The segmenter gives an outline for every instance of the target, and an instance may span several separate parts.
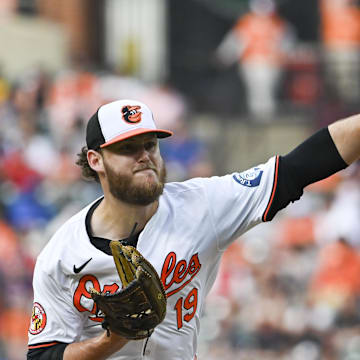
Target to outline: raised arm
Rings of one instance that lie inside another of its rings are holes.
[[[291,202],[298,200],[301,196],[305,187],[310,184],[323,179],[345,168],[356,160],[360,158],[360,115],[355,115],[333,123],[327,128],[322,129],[310,137],[285,156],[278,157],[278,170],[272,198],[263,217],[263,221],[269,221],[275,216],[277,212],[285,207]]]
[[[349,165],[360,158],[360,115],[355,115],[336,122],[332,124],[328,127],[329,132],[342,159]]]

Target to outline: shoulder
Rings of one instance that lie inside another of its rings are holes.
[[[187,203],[191,203],[199,201],[204,200],[213,192],[221,189],[228,186],[232,178],[232,174],[222,176],[202,177],[194,178],[181,182],[176,182],[166,183],[164,191],[163,198],[169,202],[178,202],[185,199]]]
[[[232,186],[242,185],[246,188],[255,188],[264,182],[264,178],[267,177],[272,181],[278,158],[277,156],[273,156],[266,162],[243,171],[230,173],[220,176],[216,176],[200,178],[194,178],[181,182],[170,182],[165,185],[164,195],[168,197],[177,197],[186,196],[186,194],[194,192],[201,193],[213,193],[214,191],[234,187]]]
[[[177,196],[175,197],[187,196],[187,194],[194,192],[201,193],[201,192],[205,193],[214,186],[223,184],[227,182],[232,178],[232,174],[229,174],[221,176],[202,177],[194,178],[181,182],[172,182],[165,184],[164,193],[165,196]]]
[[[37,266],[40,262],[43,270],[49,273],[60,263],[64,263],[70,261],[80,253],[84,247],[88,246],[89,240],[85,223],[86,215],[93,203],[93,202],[74,215],[63,224],[53,235],[38,256],[37,261]]]
[[[165,184],[164,192],[161,198],[161,203],[166,206],[170,208],[174,208],[192,207],[196,203],[200,201],[205,201],[207,196],[206,185],[206,178],[195,178],[181,182],[172,182]]]
[[[283,28],[282,29],[286,27],[287,26],[287,22],[282,18],[278,15],[274,15],[272,19],[275,25],[276,24],[279,28]]]
[[[237,20],[235,24],[235,28],[240,28],[244,26],[253,20],[253,16],[249,13],[245,14]]]
[[[166,183],[165,186],[164,190],[164,194],[169,195],[178,195],[184,192],[192,191],[201,189],[204,185],[204,179],[206,178],[194,178],[181,182],[174,182]]]

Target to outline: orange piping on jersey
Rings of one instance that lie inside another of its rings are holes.
[[[263,216],[263,221],[266,222],[267,220],[267,215],[273,202],[277,186],[278,175],[279,157],[278,155],[276,158],[275,174],[271,197],[265,212]]]
[[[35,349],[40,348],[53,346],[59,344],[59,342],[51,342],[53,343],[49,343],[37,345],[32,345],[34,346],[30,345],[29,344],[28,349]]]

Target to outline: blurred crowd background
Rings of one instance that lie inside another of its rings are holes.
[[[174,130],[176,136],[160,143],[167,164],[170,181],[179,181],[196,176],[220,175],[245,169],[265,161],[274,154],[285,154],[314,131],[342,117],[360,112],[360,6],[358,1],[348,0],[248,0],[0,0],[0,360],[19,360],[25,358],[32,297],[32,272],[37,255],[57,228],[70,216],[101,194],[98,185],[84,181],[75,163],[76,155],[84,144],[84,128],[89,117],[102,103],[121,98],[137,98],[152,107],[158,126]],[[242,236],[225,252],[217,281],[208,298],[203,314],[199,348],[199,359],[348,360],[360,359],[360,166],[356,163],[337,175],[308,187],[301,201],[290,205],[269,224],[261,224]]]

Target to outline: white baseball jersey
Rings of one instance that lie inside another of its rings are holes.
[[[241,234],[253,226],[261,222],[272,200],[276,182],[277,158],[273,157],[266,163],[241,173],[235,173],[220,177],[198,178],[179,183],[167,183],[159,200],[159,207],[139,236],[137,248],[152,264],[163,281],[167,296],[167,313],[163,322],[157,327],[145,346],[146,340],[128,342],[120,351],[109,358],[120,360],[150,359],[155,360],[193,360],[197,350],[197,340],[200,329],[200,317],[205,298],[215,280],[221,256],[228,244]],[[34,305],[29,333],[29,348],[48,346],[57,342],[72,343],[96,336],[104,332],[94,303],[89,294],[91,286],[99,291],[115,292],[122,287],[112,257],[99,250],[90,241],[84,222],[91,204],[64,224],[51,239],[38,257],[34,274]]]

